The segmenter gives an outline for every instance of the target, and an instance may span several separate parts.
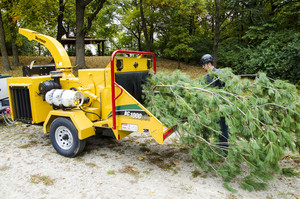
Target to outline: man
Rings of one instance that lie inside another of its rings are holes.
[[[219,140],[220,144],[218,145],[222,148],[224,148],[228,147],[228,137],[229,139],[228,131],[228,127],[225,122],[225,118],[223,117],[221,117],[219,123],[222,133],[222,135],[220,135]],[[213,57],[209,54],[204,54],[201,59],[201,63],[204,69],[208,72],[212,71],[220,75],[221,71],[213,66]],[[205,75],[205,76],[207,83],[211,86],[220,88],[225,86],[225,83],[220,81],[216,76],[216,78],[212,77],[208,74]]]
[[[218,74],[222,73],[221,72],[221,71],[213,66],[213,58],[210,54],[206,54],[202,56],[201,61],[203,67],[207,72],[212,71]],[[212,86],[214,87],[218,87],[220,88],[225,86],[225,83],[220,81],[219,79],[215,79],[208,74],[206,74],[205,77],[207,78],[207,82]]]

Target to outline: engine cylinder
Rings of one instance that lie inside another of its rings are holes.
[[[59,82],[55,82],[54,80],[49,80],[45,81],[39,84],[39,90],[42,95],[43,93],[43,96],[48,92],[53,89],[61,89],[61,86]]]
[[[68,108],[69,108],[82,105],[84,101],[84,97],[82,93],[79,91],[68,90],[62,89],[52,89],[51,91],[47,92],[45,98],[46,100],[49,104],[61,107],[62,106]]]

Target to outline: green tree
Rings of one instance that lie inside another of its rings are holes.
[[[131,1],[121,0],[115,2],[120,7],[117,10],[116,16],[115,16],[117,21],[120,22],[120,27],[119,34],[117,37],[117,41],[113,42],[113,43],[118,49],[122,48],[130,50],[134,50],[138,49],[139,51],[143,51],[142,44],[142,26],[140,18],[140,13],[137,2],[135,1]]]
[[[150,51],[154,51],[155,49],[154,33],[157,32],[157,28],[159,23],[163,22],[162,15],[158,11],[155,2],[149,0],[139,1],[134,0],[130,1],[125,1],[121,0],[119,3],[121,7],[119,11],[121,17],[120,18],[121,26],[125,29],[121,35],[122,37],[122,41],[128,42],[130,38],[133,38],[130,45],[126,42],[126,46],[131,46],[136,49],[136,42],[138,50]]]
[[[48,35],[55,36],[56,34],[55,28],[54,28],[57,24],[57,18],[59,10],[58,7],[59,6],[58,2],[54,1],[42,0],[43,1],[25,0],[20,0],[15,4],[14,5],[12,11],[14,14],[14,16],[19,16],[19,26],[23,28],[26,28],[40,32]]]
[[[247,73],[254,73],[258,71],[264,71],[269,76],[273,78],[279,78],[289,80],[294,84],[298,83],[299,85],[300,77],[299,63],[300,61],[300,33],[292,30],[284,30],[286,31],[270,32],[269,36],[260,44],[256,48],[252,49],[252,51],[249,55],[249,59],[245,63],[245,67],[242,69]]]
[[[159,34],[159,41],[162,52],[164,56],[169,57],[176,59],[178,64],[177,68],[180,69],[180,63],[184,58],[191,57],[194,50],[191,46],[192,41],[194,41],[195,35],[195,22],[194,18],[198,15],[196,14],[202,11],[202,1],[180,1],[182,2],[174,1],[164,2],[161,8],[160,8],[163,13],[163,16],[167,16],[164,20],[164,25],[160,27]]]
[[[22,37],[18,37],[18,29],[19,27],[31,29],[49,35],[53,36],[55,34],[53,30],[56,23],[55,18],[58,11],[57,6],[55,1],[39,1],[39,2],[31,0],[3,0],[2,2],[5,4],[3,8],[6,10],[6,17],[8,21],[7,28],[9,30],[7,36],[7,40],[10,40],[12,47],[13,61],[14,65],[18,65],[18,54],[19,52],[17,48],[21,46],[23,41]],[[25,42],[26,45],[30,45],[33,49],[33,44]]]
[[[18,2],[10,0],[7,0],[3,1],[1,6],[6,12],[5,11],[6,22],[7,20],[6,27],[7,31],[6,38],[7,41],[10,41],[12,52],[13,58],[12,65],[15,66],[19,65],[18,49],[18,45],[17,32],[18,27],[17,25],[17,21],[19,17],[20,16],[16,16],[13,11],[14,5],[18,4],[16,3]]]
[[[140,14],[141,18],[142,28],[144,35],[145,39],[146,49],[147,51],[151,51],[150,48],[150,43],[148,33],[147,24],[144,13],[143,8],[144,10],[143,6],[143,2],[144,1],[140,0]]]
[[[3,60],[3,70],[4,72],[7,71],[11,70],[10,63],[8,57],[6,46],[5,39],[5,33],[3,24],[2,15],[2,11],[0,8],[0,44],[1,52]]]
[[[116,22],[116,15],[117,11],[119,8],[117,4],[112,1],[108,1],[106,5],[101,9],[96,18],[94,24],[91,28],[90,32],[92,32],[90,36],[107,39],[109,43],[114,43],[119,34],[120,27]],[[106,44],[106,46],[108,52],[110,46]],[[110,50],[114,50],[113,46],[112,49]]]
[[[293,83],[299,82],[299,74],[298,70],[299,56],[299,47],[298,43],[299,39],[298,29],[300,28],[298,19],[300,6],[299,2],[293,1],[250,1],[248,4],[240,2],[241,7],[239,18],[244,23],[238,24],[237,20],[232,24],[236,27],[241,27],[236,29],[232,26],[231,31],[224,33],[226,37],[232,36],[221,44],[219,64],[222,66],[228,66],[233,68],[235,72],[242,74],[253,73],[260,71],[266,72],[269,77],[289,80]]]

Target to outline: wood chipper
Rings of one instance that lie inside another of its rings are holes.
[[[56,151],[60,154],[67,157],[74,157],[84,150],[86,139],[96,134],[96,131],[109,131],[118,141],[133,132],[148,133],[160,144],[173,132],[173,128],[167,128],[141,104],[142,98],[142,89],[141,85],[146,79],[152,69],[156,72],[156,59],[154,54],[150,52],[129,51],[119,50],[113,52],[110,62],[105,69],[86,69],[78,70],[78,77],[75,77],[72,72],[72,68],[68,54],[61,44],[55,39],[51,37],[26,29],[19,28],[19,33],[25,36],[30,40],[34,40],[46,46],[52,55],[56,66],[56,71],[51,71],[49,75],[25,77],[16,77],[7,79],[10,107],[11,105],[11,115],[13,120],[31,124],[43,125],[43,129],[44,133],[49,133],[51,142]],[[138,57],[116,57],[117,53],[134,54],[138,54]]]

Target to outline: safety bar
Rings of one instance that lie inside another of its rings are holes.
[[[119,50],[117,50],[112,53],[110,63],[111,61],[111,81],[112,107],[113,128],[114,129],[116,129],[116,109],[115,102],[117,98],[121,95],[123,91],[115,81],[114,61],[116,54],[120,53],[133,54],[150,55],[152,55],[153,59],[153,65],[154,75],[156,72],[156,58],[154,54],[155,53],[149,52],[137,51]],[[121,89],[121,93],[116,97],[115,96],[115,85],[119,87]]]

